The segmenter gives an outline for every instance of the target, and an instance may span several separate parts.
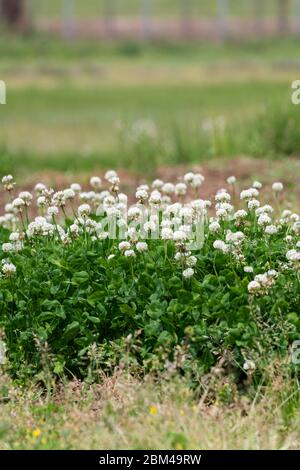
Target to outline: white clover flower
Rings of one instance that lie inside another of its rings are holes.
[[[288,210],[284,210],[281,215],[282,219],[287,219],[292,215],[292,211]]]
[[[197,261],[197,258],[194,256],[190,256],[186,258],[186,265],[191,268],[192,268],[196,265]]]
[[[161,189],[164,194],[170,195],[174,193],[175,191],[175,185],[172,183],[165,183],[162,187]]]
[[[2,273],[7,277],[9,277],[16,273],[16,267],[13,263],[9,262],[7,262],[2,265]]]
[[[224,252],[222,253],[227,253],[229,251],[229,247],[228,246],[224,241],[220,240],[215,240],[214,244],[213,242],[213,247],[217,250]]]
[[[14,211],[14,208],[12,203],[7,203],[6,205],[5,203],[5,207],[4,209],[6,213],[10,213]]]
[[[187,235],[188,236],[189,236],[192,230],[192,226],[190,225],[182,225],[178,227],[178,231],[182,231],[186,233]]]
[[[23,200],[24,201],[26,206],[29,206],[33,198],[32,194],[31,193],[27,191],[24,191],[19,194],[19,198]]]
[[[277,227],[274,225],[269,225],[265,227],[265,233],[269,235],[273,235],[278,233],[278,227]]]
[[[294,233],[299,234],[300,232],[300,222],[298,222],[300,221],[296,222],[293,224],[291,229]]]
[[[130,250],[131,246],[129,242],[125,241],[123,241],[119,243],[118,247],[120,251],[123,251]]]
[[[70,188],[63,190],[64,196],[64,197],[66,200],[70,200],[74,199],[76,195],[74,191],[72,191],[74,190]]]
[[[12,175],[7,175],[3,177],[2,180],[3,185],[6,190],[10,191],[14,188],[15,184],[14,179]]]
[[[144,231],[146,232],[151,231],[155,231],[157,229],[157,225],[154,223],[156,222],[154,222],[150,220],[151,221],[145,222],[145,224],[143,226]]]
[[[231,199],[231,197],[229,193],[224,190],[220,190],[215,196],[215,200],[218,202],[229,202]]]
[[[221,219],[223,219],[227,217],[228,215],[227,211],[224,209],[218,209],[216,212],[216,216]]]
[[[164,182],[163,181],[159,179],[155,179],[152,183],[152,185],[151,185],[153,189],[161,189],[164,184]]]
[[[261,288],[261,286],[259,282],[254,280],[254,281],[249,282],[248,286],[248,290],[250,294],[255,294],[259,292]]]
[[[160,204],[162,200],[162,196],[160,192],[156,190],[154,191],[152,191],[149,199],[149,203],[155,205],[156,205]]]
[[[76,183],[72,183],[70,186],[70,187],[76,194],[80,193],[82,189],[80,184]]]
[[[193,220],[194,210],[190,207],[187,206],[180,208],[179,212],[179,216],[183,219],[185,223],[191,224]]]
[[[140,201],[142,203],[143,203],[147,200],[148,196],[148,194],[147,190],[143,189],[138,189],[136,192],[136,199]]]
[[[271,222],[271,218],[265,213],[263,213],[259,216],[258,221],[258,225],[262,226],[265,225],[269,225]]]
[[[204,181],[205,179],[203,175],[199,173],[195,174],[194,173],[193,181],[192,179],[191,186],[196,189],[200,187]]]
[[[117,177],[117,173],[113,170],[110,170],[105,173],[105,179],[110,182],[112,182],[113,179]]]
[[[247,273],[253,273],[254,271],[253,267],[251,266],[245,266],[244,268],[244,272]]]
[[[211,233],[215,233],[219,231],[221,228],[220,224],[216,221],[214,221],[209,224],[209,230]]]
[[[242,209],[237,211],[236,211],[233,216],[235,220],[236,219],[242,219],[248,216],[247,211],[246,211]]]
[[[278,276],[278,272],[276,270],[272,269],[267,271],[267,275],[270,277],[276,277]]]
[[[3,243],[2,246],[2,251],[7,253],[9,252],[13,252],[15,249],[14,244],[12,243]]]
[[[285,241],[288,243],[292,243],[293,241],[293,237],[291,235],[287,235],[285,238]]]
[[[120,204],[124,204],[126,206],[128,201],[128,197],[127,195],[123,193],[119,193],[118,196],[118,200]]]
[[[299,261],[300,259],[300,252],[296,251],[298,250],[293,249],[291,250],[290,250],[286,253],[286,257],[288,260],[293,262],[294,261]]]
[[[243,369],[246,371],[254,371],[256,368],[256,366],[254,362],[250,360],[246,360],[243,365]]]
[[[161,222],[161,227],[164,228],[170,228],[172,225],[171,221],[168,219],[163,219]]]
[[[138,190],[145,191],[148,193],[150,189],[148,184],[140,184],[137,188],[137,189],[135,190],[140,191]]]
[[[104,209],[106,209],[115,205],[116,201],[115,197],[111,195],[106,196],[103,200],[103,205]]]
[[[37,206],[40,207],[45,207],[47,203],[46,197],[44,196],[39,196],[37,199]]]
[[[20,232],[12,232],[9,237],[9,240],[12,242],[16,242],[20,240],[21,239],[21,235]]]
[[[88,216],[91,212],[91,208],[89,204],[83,204],[78,207],[78,213],[80,217],[84,217]]]
[[[135,257],[136,255],[134,251],[135,250],[130,249],[128,251],[127,249],[124,253],[124,256],[127,257]]]
[[[183,277],[187,279],[191,278],[194,274],[194,269],[190,268],[188,268],[184,270],[182,274],[183,274]]]
[[[190,184],[193,182],[194,178],[194,176],[195,176],[193,172],[189,172],[185,174],[183,180],[184,178],[185,183]]]
[[[185,241],[186,239],[187,241],[188,236],[186,232],[181,230],[178,230],[173,233],[173,240],[180,243]]]
[[[273,191],[277,193],[277,192],[281,192],[283,189],[283,184],[280,182],[274,182],[272,186]]]
[[[211,207],[211,201],[207,200],[200,199],[196,199],[192,201],[191,202],[190,204],[193,209],[194,209],[201,212],[204,212],[205,209]]]
[[[255,276],[254,281],[259,283],[259,284],[264,286],[268,284],[268,277],[267,273],[262,273],[264,274],[259,274]]]
[[[258,189],[258,190],[262,188],[262,183],[258,181],[254,181],[252,185],[253,188]]]
[[[148,246],[146,242],[138,242],[136,245],[136,247],[137,251],[141,252],[141,253],[146,251],[148,250]]]
[[[81,230],[79,226],[75,223],[73,224],[71,224],[69,228],[71,234],[77,236],[78,236]]]
[[[248,209],[251,210],[259,208],[260,204],[259,200],[255,199],[250,199],[247,203]]]
[[[243,200],[251,199],[256,198],[259,196],[259,191],[255,188],[251,187],[253,188],[251,188],[241,191],[240,195],[240,199]]]
[[[239,244],[245,237],[244,233],[240,231],[234,233],[229,230],[228,230],[226,234],[226,242],[228,243]]]
[[[175,194],[178,196],[182,196],[186,194],[187,192],[187,185],[184,183],[177,183],[175,186]]]
[[[127,236],[129,237],[131,241],[136,241],[138,239],[138,235],[137,231],[135,227],[129,227],[127,232]]]
[[[173,238],[173,230],[171,228],[165,227],[163,229],[162,227],[161,234],[161,238],[164,240],[172,240]]]
[[[298,214],[294,213],[292,213],[290,217],[292,221],[297,222],[300,220],[300,216]]]
[[[14,199],[12,203],[14,209],[17,209],[18,211],[22,210],[22,209],[25,205],[25,201],[22,199],[18,197],[19,198]]]
[[[7,176],[3,176],[2,181],[3,184],[11,183],[13,180],[14,179],[12,175],[5,175]]]
[[[50,206],[47,211],[48,216],[51,217],[55,216],[59,214],[59,210],[58,207],[54,206]]]
[[[142,215],[142,212],[140,208],[135,206],[128,208],[128,212],[127,214],[129,219],[132,220],[139,220]]]
[[[97,176],[94,176],[90,178],[90,185],[91,185],[93,189],[98,190],[101,188],[102,184],[101,178]]]
[[[37,183],[34,188],[34,190],[38,195],[42,195],[47,188],[45,184],[41,183]]]
[[[257,208],[255,212],[257,216],[262,214],[264,213],[268,213],[270,214],[274,212],[274,210],[272,206],[267,204],[268,205],[265,205],[261,207]]]
[[[229,176],[227,179],[227,183],[231,185],[234,185],[236,182],[236,177],[234,176]]]

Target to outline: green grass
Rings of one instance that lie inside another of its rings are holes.
[[[136,169],[150,162],[150,169],[161,163],[184,163],[201,161],[215,156],[244,154],[267,155],[297,154],[299,149],[295,129],[298,124],[298,110],[290,105],[290,84],[297,76],[298,64],[295,60],[299,47],[297,42],[292,40],[235,45],[173,44],[162,43],[142,46],[134,43],[106,44],[87,43],[67,44],[54,39],[35,37],[20,38],[12,37],[0,44],[1,66],[1,79],[7,82],[7,105],[0,108],[0,139],[2,171],[20,172],[51,168],[65,171],[71,168],[86,169],[93,167],[121,166]],[[158,138],[133,144],[126,133],[118,131],[117,124],[121,121],[128,132],[135,121],[154,120],[158,130]],[[273,144],[273,136],[279,132],[278,118],[283,113],[295,122],[293,133],[288,133],[288,149]],[[211,135],[203,131],[209,121],[221,116],[226,118],[226,132]],[[264,132],[260,116],[264,112],[263,125],[267,128]]]
[[[102,16],[107,10],[108,1],[111,3],[110,9],[119,15],[136,16],[140,15],[141,9],[141,0],[75,0],[73,6],[75,16],[88,18],[97,15]],[[61,0],[31,0],[31,9],[36,16],[59,18],[62,14],[62,4]],[[180,15],[182,11],[182,0],[151,0],[151,9],[153,16],[158,16],[167,17]],[[190,11],[195,15],[213,17],[217,15],[217,1],[207,0],[189,0]],[[229,11],[231,16],[250,17],[255,15],[254,7],[246,0],[229,0]],[[277,4],[276,0],[264,0],[263,16],[274,16],[277,12]]]

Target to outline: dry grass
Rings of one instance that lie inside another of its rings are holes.
[[[100,385],[89,386],[80,382],[74,381],[58,388],[52,397],[44,397],[38,388],[24,391],[13,388],[6,378],[1,379],[2,400],[0,404],[0,449],[259,449],[296,449],[300,447],[300,414],[297,407],[299,399],[299,389],[294,383],[285,381],[281,375],[274,375],[272,386],[260,389],[254,395],[234,393],[230,402],[225,405],[220,398],[220,389],[224,387],[224,382],[219,382],[215,391],[219,396],[209,401],[203,398],[208,395],[199,395],[199,391],[191,388],[187,381],[177,377],[162,378],[159,382],[152,377],[147,377],[141,382],[123,372],[118,372],[112,377],[103,379]]]

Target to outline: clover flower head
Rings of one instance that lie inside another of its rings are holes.
[[[194,274],[194,269],[190,268],[188,268],[184,270],[183,273],[182,272],[184,278],[187,279],[191,278]]]
[[[272,188],[275,193],[279,193],[279,192],[283,191],[283,184],[280,182],[275,182],[272,184]]]

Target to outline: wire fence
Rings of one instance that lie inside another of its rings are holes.
[[[193,37],[221,38],[222,39],[249,36],[300,35],[300,0],[27,0],[29,5],[32,24],[39,30],[61,34],[65,37],[77,37],[142,38],[147,39],[164,37],[168,38]]]

